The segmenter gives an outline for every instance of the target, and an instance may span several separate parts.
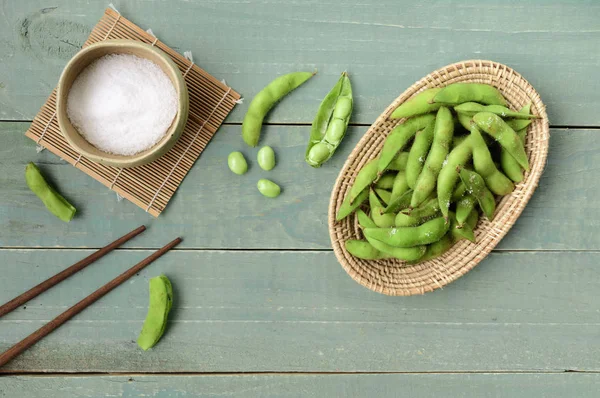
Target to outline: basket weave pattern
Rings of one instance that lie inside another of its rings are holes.
[[[403,296],[426,293],[441,287],[455,280],[470,270],[489,254],[510,229],[522,212],[537,186],[545,165],[549,146],[549,126],[545,107],[535,89],[519,74],[507,66],[492,61],[472,60],[452,64],[431,73],[411,86],[403,93],[380,115],[354,149],[341,170],[332,192],[329,209],[329,230],[334,252],[345,271],[360,284],[379,293]],[[447,253],[436,259],[413,265],[394,259],[372,261],[359,259],[346,252],[344,242],[348,239],[363,239],[355,214],[337,223],[335,215],[359,171],[365,163],[374,158],[380,153],[385,139],[392,129],[406,119],[392,120],[388,118],[396,107],[417,93],[429,88],[440,87],[459,82],[486,83],[498,88],[507,100],[511,109],[518,109],[532,101],[532,113],[542,117],[533,121],[528,130],[525,144],[531,169],[511,194],[504,196],[498,204],[495,216],[492,223],[482,216],[475,231],[477,242],[473,243],[463,240],[454,245]]]

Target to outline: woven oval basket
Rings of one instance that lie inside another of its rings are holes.
[[[519,74],[509,67],[492,61],[470,60],[449,65],[431,73],[407,89],[380,115],[350,154],[337,179],[331,197],[329,209],[329,230],[335,255],[348,274],[360,284],[379,293],[402,296],[421,294],[440,288],[468,272],[487,256],[506,234],[520,215],[536,188],[546,162],[549,143],[549,126],[545,107],[535,89]],[[510,195],[504,196],[498,204],[493,222],[481,217],[475,232],[478,243],[472,243],[465,240],[460,241],[441,257],[414,265],[409,265],[399,260],[385,260],[369,261],[356,258],[347,252],[344,244],[347,239],[363,239],[355,214],[339,222],[335,222],[335,216],[358,172],[366,162],[378,156],[385,139],[392,129],[405,120],[392,120],[388,118],[395,108],[415,94],[428,88],[441,87],[458,82],[487,83],[499,89],[508,101],[510,108],[517,110],[531,101],[533,114],[541,116],[530,125],[525,143],[531,169]]]

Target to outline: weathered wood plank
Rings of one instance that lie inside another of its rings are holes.
[[[189,49],[194,52],[196,62],[220,79],[224,78],[248,99],[277,75],[300,69],[319,69],[319,75],[278,107],[269,117],[270,122],[311,122],[321,100],[343,70],[348,70],[353,80],[356,102],[353,122],[370,123],[395,97],[418,79],[435,69],[458,60],[473,59],[492,59],[509,65],[525,76],[540,93],[547,106],[552,123],[558,125],[600,125],[600,93],[589,81],[600,65],[600,53],[595,50],[600,37],[597,21],[600,16],[600,7],[596,2],[538,1],[528,3],[487,1],[422,2],[389,0],[374,2],[315,2],[212,0],[195,0],[176,2],[129,0],[115,3],[126,16],[145,28],[150,27],[165,42],[182,52]],[[55,84],[64,65],[83,43],[90,29],[101,16],[106,3],[83,0],[29,0],[4,2],[1,8],[0,41],[0,118],[6,120],[24,120],[33,118]],[[230,114],[229,121],[241,121],[249,101]]]
[[[123,398],[146,397],[162,398],[227,396],[238,397],[391,397],[405,396],[417,398],[460,397],[469,398],[474,397],[485,398],[576,397],[581,398],[596,397],[600,384],[600,375],[576,373],[552,374],[512,374],[387,374],[383,375],[365,374],[323,375],[224,375],[202,376],[159,376],[147,375],[50,377],[28,376],[14,376],[0,379],[0,393],[8,397],[18,397],[26,389],[29,398],[118,396]]]
[[[598,271],[599,254],[590,252],[540,252],[494,253],[477,268],[443,290],[422,296],[399,298],[382,296],[359,286],[346,275],[331,252],[301,252],[187,251],[173,251],[69,322],[6,367],[6,371],[86,372],[91,371],[155,372],[350,371],[389,371],[410,372],[433,371],[560,371],[571,369],[598,371],[600,313],[596,306],[600,298]],[[112,254],[0,320],[0,350],[4,350],[150,252],[122,250]],[[1,275],[0,303],[10,298],[87,254],[88,250],[0,250]],[[175,303],[166,335],[154,349],[143,353],[135,342],[147,310],[147,279],[162,273],[169,276],[175,287]]]
[[[326,219],[331,188],[345,159],[365,131],[365,127],[352,128],[334,157],[320,169],[313,169],[304,162],[304,153],[309,131],[308,127],[290,126],[268,126],[264,132],[264,143],[272,146],[277,153],[278,165],[272,172],[263,172],[255,162],[257,149],[248,149],[240,139],[240,126],[224,126],[194,166],[163,215],[154,219],[127,201],[117,202],[114,193],[48,152],[36,154],[34,142],[22,136],[28,123],[0,123],[0,156],[3,172],[0,179],[0,246],[20,246],[99,247],[145,222],[151,229],[130,243],[129,247],[160,247],[170,237],[180,235],[184,237],[183,248],[234,248],[323,249],[330,248]],[[600,250],[600,236],[595,232],[600,224],[600,188],[594,184],[600,159],[600,135],[594,130],[555,130],[552,135],[548,165],[539,187],[519,221],[500,245],[499,249],[555,249]],[[80,214],[68,225],[49,214],[38,199],[26,187],[23,177],[24,165],[31,160],[41,163],[42,168],[56,183],[65,196],[73,201]],[[251,163],[249,174],[241,177],[231,173],[226,164],[227,153],[242,149]],[[283,187],[283,193],[277,200],[261,197],[255,186],[257,180],[264,177],[271,178]]]

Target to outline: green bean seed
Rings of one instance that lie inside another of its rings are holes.
[[[344,72],[336,84],[323,100],[319,107],[317,114],[313,122],[309,141],[306,152],[305,159],[308,164],[313,167],[319,167],[324,163],[331,158],[345,135],[353,106],[353,98],[351,85],[347,73]]]
[[[527,119],[538,118],[540,117],[529,113],[520,112],[513,111],[508,108],[504,106],[498,105],[487,105],[487,106],[473,102],[468,102],[455,106],[454,109],[458,114],[463,114],[472,117],[477,113],[484,112],[488,112],[493,113],[503,118]]]
[[[435,96],[442,88],[430,88],[418,93],[397,107],[390,116],[391,119],[405,118],[437,111],[442,104],[432,103]]]
[[[488,188],[496,195],[506,195],[513,191],[514,186],[510,179],[497,169],[487,145],[480,132],[476,124],[472,122],[471,127],[471,139],[473,154],[473,164],[475,171],[482,176]]]
[[[375,248],[381,252],[391,257],[405,261],[415,261],[422,257],[426,250],[426,246],[422,245],[408,248],[393,247],[375,239],[368,239],[367,237],[368,242]]]
[[[463,166],[472,158],[472,148],[470,136],[452,150],[449,154],[440,172],[438,177],[437,192],[441,210],[443,215],[447,219],[452,196],[459,177],[456,168],[461,165]]]
[[[375,187],[382,189],[392,189],[396,177],[396,173],[386,173],[376,182]]]
[[[273,198],[278,197],[281,191],[280,186],[275,183],[267,179],[260,179],[257,184],[257,187],[259,191],[263,196]]]
[[[413,192],[412,190],[408,190],[403,194],[391,201],[385,209],[383,213],[396,213],[401,210],[404,209],[410,205],[410,202]]]
[[[406,168],[406,174],[407,182],[410,188],[414,188],[417,180],[422,170],[433,141],[435,121],[433,121],[422,130],[416,133],[413,144],[410,150]]]
[[[363,210],[359,209],[356,212],[358,221],[360,226],[363,228],[374,228],[378,226],[375,223]]]
[[[375,191],[378,196],[381,200],[385,207],[386,206],[391,202],[391,192],[387,190],[376,188],[375,187]]]
[[[409,153],[407,152],[400,152],[392,161],[387,168],[388,170],[399,171],[405,171]]]
[[[500,92],[492,86],[487,84],[471,83],[456,83],[448,85],[435,95],[432,102],[448,104],[459,104],[467,102],[477,102],[490,105],[500,105],[505,106],[507,105],[506,101]]]
[[[273,150],[270,146],[263,146],[259,151],[257,155],[257,160],[259,165],[263,170],[267,171],[272,170],[275,166],[276,162],[275,161],[275,154]]]
[[[367,162],[365,165],[358,173],[354,183],[349,192],[350,198],[350,204],[354,203],[355,200],[359,193],[363,191],[367,187],[373,183],[377,177],[378,161],[379,163],[378,157]]]
[[[350,196],[348,193],[340,206],[336,215],[336,221],[339,221],[345,218],[351,214],[369,198],[369,188],[365,188],[356,198],[353,204],[350,203]]]
[[[390,133],[386,139],[383,146],[378,164],[378,171],[381,175],[386,170],[392,161],[414,136],[418,131],[422,130],[430,124],[435,119],[435,115],[431,114],[426,114],[410,118],[403,123],[394,128]]]
[[[500,156],[500,162],[503,170],[508,177],[513,181],[517,183],[522,181],[524,177],[521,167],[515,159],[506,150],[502,149]],[[526,126],[518,130],[515,130],[522,143],[525,144],[525,142],[527,131],[527,126]],[[531,101],[519,111],[525,113],[530,113]],[[507,123],[510,126],[509,120]]]
[[[373,239],[378,240],[388,245],[396,247],[411,247],[429,244],[441,239],[444,234],[448,231],[449,223],[446,223],[443,217],[438,217],[419,226],[415,227],[370,228],[364,229],[364,235],[369,239]]]
[[[61,220],[68,223],[74,216],[77,210],[51,186],[47,182],[36,165],[31,162],[26,166],[25,177],[26,183],[33,193],[34,193],[38,196],[49,211]]]
[[[378,206],[371,208],[371,217],[377,227],[384,228],[390,227],[394,226],[395,222],[396,214],[394,213],[384,213],[384,208]]]
[[[260,136],[263,120],[266,115],[276,103],[289,93],[312,77],[316,73],[306,72],[295,72],[278,77],[272,81],[255,96],[252,101],[244,118],[242,126],[242,136],[245,142],[250,146],[255,147],[258,143]]]
[[[173,303],[173,291],[171,283],[165,275],[161,275],[150,279],[149,284],[149,305],[148,312],[141,331],[137,341],[138,346],[145,351],[151,348],[159,341],[163,334],[166,327],[168,315]]]
[[[429,154],[427,156],[423,169],[419,175],[414,188],[414,192],[411,201],[411,207],[416,207],[429,197],[436,187],[438,175],[449,152],[453,137],[454,129],[454,123],[452,115],[448,108],[442,106],[438,111],[435,124],[433,140]],[[407,172],[409,170],[407,165]]]
[[[478,200],[471,194],[467,194],[458,201],[456,205],[456,219],[458,226],[462,226],[466,221],[469,216],[473,210]]]
[[[406,175],[404,171],[399,171],[396,176],[392,188],[392,192],[391,196],[390,201],[393,201],[398,198],[402,195],[409,190],[408,184],[406,180]]]
[[[506,151],[510,153],[525,170],[529,171],[529,162],[522,142],[515,132],[498,116],[489,112],[481,112],[473,116],[473,119],[481,129],[493,137]]]
[[[359,258],[366,260],[377,260],[382,259],[389,258],[389,256],[381,252],[373,247],[369,242],[357,240],[347,240],[345,243],[345,247],[348,252],[352,255]]]
[[[494,215],[496,205],[495,204],[495,199],[493,195],[486,186],[482,177],[476,172],[459,167],[458,168],[460,178],[467,187],[467,189],[477,200],[481,209],[489,220],[492,220]]]

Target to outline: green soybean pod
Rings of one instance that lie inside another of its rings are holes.
[[[459,241],[465,239],[475,243],[476,239],[472,228],[466,223],[459,226],[456,220],[453,220],[450,227],[450,233],[454,236],[455,241]]]
[[[433,197],[417,208],[412,209],[407,213],[403,211],[398,214],[395,219],[395,227],[412,226],[418,226],[429,220],[440,216],[440,211],[439,204],[437,197]]]
[[[428,245],[424,254],[417,262],[421,262],[430,260],[441,256],[446,252],[454,245],[455,241],[451,233],[446,233],[441,239],[433,243]]]
[[[465,195],[466,191],[466,187],[462,181],[459,181],[453,193],[451,198],[451,202],[455,202],[459,200]]]
[[[529,169],[529,164],[527,155],[522,142],[512,128],[511,128],[498,116],[489,112],[480,112],[473,116],[473,119],[481,129],[487,133],[495,139],[524,169],[528,171]]]
[[[376,181],[375,187],[382,189],[392,189],[396,177],[396,173],[387,173],[382,176],[381,176],[377,182]]]
[[[244,141],[250,146],[255,147],[258,143],[264,118],[275,104],[292,91],[312,77],[316,73],[306,72],[296,72],[277,77],[271,82],[256,95],[251,102],[242,124],[242,136]]]
[[[400,152],[392,161],[388,166],[387,168],[388,170],[397,171],[405,171],[409,153],[407,152]]]
[[[413,192],[412,190],[408,190],[403,194],[393,200],[392,199],[386,208],[385,207],[384,213],[396,213],[401,210],[409,206],[410,202]]]
[[[532,122],[532,120],[528,119],[511,119],[505,121],[507,125],[513,129],[515,131],[519,131],[527,128]]]
[[[385,140],[378,163],[378,171],[381,175],[385,171],[393,160],[415,135],[418,131],[422,130],[430,124],[435,119],[435,115],[431,114],[426,114],[410,118],[393,129]]]
[[[472,158],[472,150],[471,139],[469,137],[451,151],[448,156],[438,176],[437,193],[441,211],[446,220],[448,217],[450,204],[456,184],[459,179],[459,175],[457,171],[457,166],[463,166]]]
[[[372,210],[373,209],[377,207],[381,208],[385,207],[373,189],[370,189],[369,196],[369,206]]]
[[[336,221],[340,221],[347,217],[347,216],[351,214],[368,199],[369,195],[369,188],[366,188],[358,195],[353,204],[350,203],[350,196],[348,193],[340,206],[336,215]]]
[[[459,122],[459,123],[466,131],[470,131],[470,127],[472,119],[472,116],[471,116],[464,114],[458,113],[456,117]]]
[[[395,221],[396,215],[395,213],[384,213],[384,208],[377,206],[372,208],[371,209],[371,217],[373,221],[377,227],[384,228],[391,227],[395,225]]]
[[[228,166],[230,170],[234,173],[238,175],[242,175],[246,173],[248,169],[248,166],[245,158],[241,152],[237,151],[231,152],[228,156]]]
[[[359,258],[366,260],[375,260],[389,258],[389,256],[380,252],[380,251],[373,247],[370,243],[366,241],[356,240],[346,240],[345,243],[345,247],[348,252],[352,255]]]
[[[336,84],[323,100],[320,105],[312,125],[309,141],[306,151],[305,159],[308,164],[313,167],[319,167],[324,163],[331,158],[337,148],[345,135],[353,107],[353,98],[350,80],[346,72],[344,72]]]
[[[363,228],[373,228],[378,226],[374,223],[374,222],[363,210],[359,209],[356,212],[359,225]]]
[[[150,349],[159,341],[163,334],[167,323],[167,319],[173,302],[173,291],[171,283],[165,275],[161,275],[150,279],[149,284],[149,305],[148,312],[141,331],[137,341],[138,346],[144,350]]]
[[[433,141],[435,121],[433,121],[422,130],[416,133],[413,144],[410,150],[406,168],[406,176],[409,187],[414,189],[417,180],[422,170]]]
[[[38,196],[49,211],[61,220],[68,223],[74,216],[77,210],[51,186],[47,182],[39,169],[34,163],[31,162],[27,164],[25,172],[25,180],[30,190]]]
[[[259,151],[257,155],[257,160],[259,165],[263,170],[268,171],[272,170],[275,166],[276,163],[275,158],[275,154],[273,150],[270,146],[263,146]]]
[[[441,91],[441,88],[429,88],[415,95],[397,107],[391,114],[390,118],[393,119],[405,118],[437,111],[442,104],[433,103],[433,99],[438,92]]]
[[[445,160],[449,153],[452,142],[454,131],[454,124],[453,117],[449,109],[442,106],[438,111],[436,118],[431,149],[426,159],[422,170],[418,177],[413,189],[414,191],[411,201],[411,207],[416,207],[426,200],[436,188],[437,178]]]
[[[462,168],[458,167],[460,178],[467,187],[468,191],[476,198],[480,206],[487,218],[491,221],[493,218],[496,206],[495,199],[493,195],[486,186],[482,177],[476,172]]]
[[[375,187],[375,191],[385,206],[387,206],[391,201],[391,192],[387,190],[376,188]]]
[[[497,169],[487,145],[481,134],[477,126],[474,122],[471,126],[471,139],[473,154],[473,165],[476,172],[479,173],[484,180],[488,188],[496,195],[506,195],[513,191],[514,187],[512,181]]]
[[[456,205],[456,220],[458,225],[461,226],[466,222],[469,216],[472,212],[478,200],[471,194],[467,194],[458,201]]]
[[[354,183],[350,189],[349,196],[350,194],[350,203],[353,204],[356,198],[362,191],[373,183],[377,177],[378,157],[367,162],[364,166],[358,173]]]
[[[375,248],[381,252],[391,257],[405,261],[415,261],[422,257],[425,252],[426,248],[424,245],[407,248],[394,247],[377,240],[367,238],[367,241]]]
[[[388,245],[396,247],[412,247],[424,245],[432,243],[442,238],[449,228],[449,223],[446,222],[443,217],[439,217],[432,220],[428,221],[421,225],[416,227],[402,227],[380,228],[365,228],[363,232],[367,239],[374,239],[382,242]]]
[[[454,83],[445,87],[435,95],[432,102],[447,104],[459,104],[467,102],[477,102],[490,105],[499,105],[506,106],[507,104],[505,99],[501,93],[494,87],[488,84],[472,83]]]
[[[528,119],[532,119],[539,118],[539,116],[530,114],[529,112],[513,111],[505,106],[497,105],[484,105],[473,102],[468,102],[455,106],[454,109],[458,114],[464,114],[470,117],[474,116],[477,113],[484,112],[488,112],[493,113],[503,118]]]
[[[524,177],[521,167],[518,163],[515,158],[510,155],[506,150],[502,149],[500,156],[500,162],[503,170],[508,177],[513,181],[517,183],[522,181]],[[518,130],[519,131],[515,130],[522,143],[525,144],[525,142],[527,131],[527,125]],[[531,101],[519,111],[525,113],[530,113]],[[510,121],[505,122],[510,126]]]
[[[393,201],[398,198],[402,195],[409,190],[408,184],[406,180],[406,175],[404,171],[399,171],[396,176],[393,183],[391,196],[390,201]]]
[[[267,179],[260,179],[257,183],[257,187],[260,193],[265,197],[274,198],[280,195],[281,190],[279,186],[275,183]]]

